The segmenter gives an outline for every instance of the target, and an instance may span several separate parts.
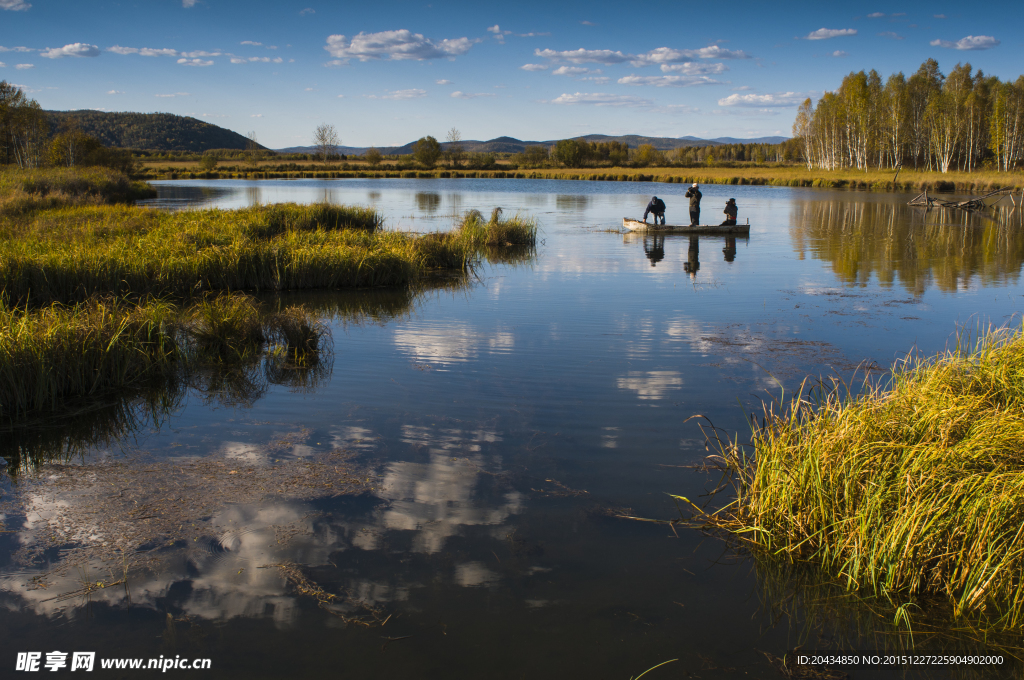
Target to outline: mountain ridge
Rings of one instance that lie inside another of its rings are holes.
[[[683,146],[698,147],[740,143],[749,144],[753,143],[776,144],[786,141],[787,137],[775,136],[744,139],[725,137],[706,139],[690,136],[676,138],[635,135],[625,135],[613,136],[598,134],[592,134],[575,138],[593,142],[624,142],[631,148],[636,148],[642,144],[650,144],[659,150],[669,150]],[[471,153],[521,153],[528,146],[553,146],[558,140],[526,141],[507,136],[503,136],[488,140],[465,140],[461,142],[464,151]],[[416,142],[411,142],[401,146],[376,147],[383,155],[405,155],[413,153]],[[295,146],[274,150],[278,153],[315,153],[316,146]],[[347,155],[363,155],[370,147],[338,146],[338,152]],[[448,148],[450,144],[442,141],[441,148]]]

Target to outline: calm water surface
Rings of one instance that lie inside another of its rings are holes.
[[[446,230],[465,209],[517,211],[536,218],[541,228],[536,258],[516,264],[481,263],[471,284],[431,290],[285,294],[279,301],[309,304],[331,319],[335,354],[330,369],[307,381],[248,376],[244,385],[206,381],[180,388],[160,410],[129,404],[129,415],[115,406],[18,437],[20,458],[61,451],[68,466],[142,460],[170,467],[201,459],[260,466],[289,464],[342,448],[375,475],[371,494],[270,497],[258,503],[227,500],[200,521],[216,529],[171,546],[138,545],[154,559],[129,574],[128,585],[83,593],[83,583],[113,578],[110,564],[62,565],[69,553],[50,549],[29,563],[15,559],[43,527],[64,521],[86,502],[74,487],[36,492],[27,513],[8,512],[0,539],[0,630],[6,651],[96,651],[101,656],[209,656],[215,668],[207,677],[629,678],[664,660],[679,659],[648,677],[779,677],[762,652],[780,655],[791,648],[876,649],[882,645],[854,624],[816,628],[778,577],[696,532],[615,518],[617,514],[670,519],[677,514],[667,492],[696,498],[717,481],[689,468],[707,455],[701,430],[687,417],[701,413],[729,433],[748,432],[744,415],[809,375],[852,376],[859,365],[887,366],[910,351],[935,353],[952,341],[959,327],[1012,323],[1021,306],[1022,217],[1009,206],[986,218],[908,208],[908,196],[767,187],[704,186],[704,222],[718,222],[726,199],[733,196],[753,226],[749,238],[642,237],[617,233],[623,216],[639,216],[653,193],[667,201],[670,222],[685,219],[685,187],[665,184],[470,179],[458,180],[158,181],[158,207],[236,207],[257,203],[326,201],[373,206],[386,216],[387,229]],[[375,609],[387,625],[368,628],[343,619],[296,590],[272,564],[301,564],[307,577],[345,599],[334,613],[353,615]],[[100,515],[91,520],[91,540],[114,540]],[[173,476],[154,501],[155,512],[175,494]],[[883,671],[859,669],[852,677],[894,677]]]

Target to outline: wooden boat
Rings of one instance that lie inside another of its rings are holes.
[[[748,235],[750,230],[749,217],[745,224],[738,224],[733,226],[711,225],[669,225],[651,224],[630,218],[623,218],[623,227],[632,231],[653,234],[739,234]]]

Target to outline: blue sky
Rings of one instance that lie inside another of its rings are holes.
[[[0,0],[0,79],[23,86],[44,108],[177,113],[193,116],[242,133],[253,131],[270,148],[308,144],[318,123],[333,123],[346,146],[402,144],[430,133],[442,140],[449,127],[459,128],[464,139],[489,139],[503,134],[523,139],[555,139],[594,133],[700,137],[789,135],[798,102],[835,87],[852,70],[876,68],[884,77],[901,70],[909,75],[928,57],[936,58],[945,73],[962,61],[1009,80],[1024,72],[1024,33],[1019,2],[955,3],[702,2],[597,3],[593,2],[521,2],[499,4],[459,2],[277,2],[222,0],[73,1],[61,0]]]

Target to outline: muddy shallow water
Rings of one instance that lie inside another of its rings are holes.
[[[685,213],[684,186],[658,184],[512,180],[158,181],[159,207],[236,207],[258,202],[325,200],[375,206],[386,216],[387,228],[423,231],[449,228],[457,212],[498,207],[536,217],[542,231],[535,258],[513,264],[480,263],[470,282],[416,290],[282,294],[279,301],[307,303],[331,321],[334,343],[332,362],[316,374],[277,375],[254,366],[243,375],[204,375],[121,404],[116,400],[3,437],[14,480],[3,480],[5,530],[0,536],[0,626],[8,664],[18,651],[96,651],[99,657],[209,657],[214,677],[516,678],[560,677],[630,678],[665,660],[678,659],[646,677],[780,677],[769,659],[792,649],[884,649],[884,616],[834,603],[814,609],[813,602],[833,597],[696,532],[622,519],[617,516],[676,517],[668,492],[697,498],[717,480],[691,468],[706,455],[703,435],[689,415],[702,414],[729,433],[747,432],[746,415],[809,375],[851,375],[887,365],[911,352],[934,353],[953,341],[958,330],[1013,323],[1021,308],[1022,216],[1009,204],[985,217],[907,207],[909,196],[769,187],[704,186],[703,222],[719,221],[725,200],[733,196],[753,226],[749,238],[622,235],[621,217],[639,216],[653,193],[667,201],[670,216]],[[970,641],[918,636],[922,648],[974,650]],[[851,677],[895,677],[896,671],[858,668]],[[946,677],[945,669],[929,669],[921,677]],[[1009,665],[981,675],[1010,675]]]

